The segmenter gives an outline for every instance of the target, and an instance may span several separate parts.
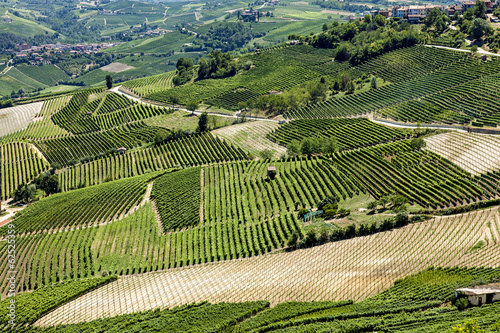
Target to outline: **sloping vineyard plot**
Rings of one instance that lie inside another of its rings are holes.
[[[14,133],[28,126],[29,122],[32,120],[35,115],[39,113],[42,108],[43,102],[33,103],[24,105],[0,109],[0,119],[1,123],[0,130],[0,137],[5,136],[9,134]]]
[[[224,140],[225,142],[229,142],[234,145],[257,156],[261,151],[268,150],[272,152],[274,157],[277,158],[281,157],[287,150],[283,147],[273,142],[266,138],[266,135],[279,127],[278,123],[265,121],[252,121],[225,127],[212,131],[213,135]]]
[[[141,78],[125,82],[123,85],[131,90],[136,94],[140,96],[144,96],[168,89],[169,88],[173,87],[172,79],[176,72],[174,71],[162,74],[151,76],[145,78]]]
[[[11,197],[11,194],[16,190],[18,185],[30,182],[43,171],[48,169],[49,165],[45,159],[36,151],[32,145],[19,142],[13,142],[0,145],[0,198],[3,200]]]
[[[110,316],[157,308],[171,307],[202,300],[236,302],[267,299],[273,304],[288,301],[313,301],[350,299],[361,300],[371,296],[389,287],[398,279],[431,266],[476,266],[476,262],[465,259],[464,255],[478,241],[498,213],[495,209],[461,215],[435,219],[386,232],[327,244],[313,248],[234,261],[228,261],[122,278],[64,305],[39,321],[42,326],[93,320],[102,317],[104,313]],[[499,262],[494,257],[480,264],[498,268]],[[499,244],[488,243],[488,248],[498,254],[500,250]]]
[[[467,58],[462,61],[456,63],[452,66],[408,80],[374,89],[368,91],[336,98],[297,109],[285,112],[285,116],[291,119],[314,118],[327,118],[363,114],[385,108],[395,104],[404,102],[431,94],[456,86],[463,84],[475,79],[500,71],[500,61],[497,59],[486,62],[480,62],[479,60],[471,58]]]
[[[298,140],[299,142],[306,137],[334,137],[338,140],[339,150],[359,148],[404,138],[408,135],[403,131],[376,124],[364,118],[347,118],[345,119],[329,119],[295,120],[279,127],[275,130],[267,135],[271,140],[285,146],[293,140]]]
[[[365,186],[370,193],[377,198],[381,196],[396,193],[406,196],[411,202],[433,208],[454,206],[495,197],[498,193],[498,176],[494,176],[492,181],[484,177],[478,178],[474,176],[436,154],[426,150],[412,150],[405,141],[401,141],[345,153],[337,154],[332,161],[336,167]]]
[[[59,178],[62,191],[68,191],[82,185],[87,186],[99,184],[106,180],[114,180],[143,174],[149,171],[156,171],[169,168],[184,166],[194,166],[217,162],[241,160],[246,159],[246,154],[240,149],[234,147],[214,137],[209,133],[204,133],[170,141],[164,144],[145,149],[132,151],[102,158],[83,164],[66,169],[59,174]]]
[[[167,174],[155,181],[152,192],[152,199],[156,202],[161,221],[165,232],[195,225],[199,223],[201,185],[200,178],[200,168],[189,168],[189,169]]]
[[[393,83],[402,82],[440,69],[456,65],[455,63],[461,61],[465,61],[470,55],[464,52],[460,52],[443,49],[426,47],[422,45],[412,46],[413,47],[404,48],[383,54],[351,69],[353,72],[369,73]]]
[[[55,124],[75,134],[81,134],[94,132],[122,126],[128,123],[163,114],[171,113],[169,109],[137,103],[119,94],[113,93],[107,93],[103,94],[98,90],[88,90],[75,93],[69,103],[53,115],[52,119]]]
[[[257,54],[253,54],[241,57],[240,61],[243,65],[250,60],[253,67],[239,75],[222,80],[214,79],[208,79],[162,91],[156,92],[145,96],[149,99],[168,102],[171,96],[178,96],[183,104],[191,100],[207,101],[211,104],[223,106],[230,109],[236,109],[239,102],[262,95],[267,94],[272,90],[282,91],[314,79],[318,79],[322,76],[334,76],[340,71],[347,69],[350,65],[346,62],[333,61],[333,54],[331,50],[317,49],[307,45],[300,45],[295,47],[286,46],[274,47],[263,50]]]
[[[427,149],[447,159],[473,175],[478,175],[484,173],[498,171],[500,168],[500,138],[496,136],[487,136],[478,134],[450,132],[429,137],[425,139]]]
[[[46,230],[68,229],[109,222],[128,212],[142,200],[147,188],[147,183],[156,177],[159,173],[150,173],[145,175],[133,178],[124,179],[66,193],[55,194],[36,202],[17,214],[13,222],[17,233],[38,232]],[[6,236],[9,229],[5,226],[0,229],[0,235]]]
[[[204,185],[203,189],[204,209],[204,223],[215,221],[219,222],[230,220],[244,222],[272,217],[304,207],[309,208],[315,207],[318,202],[327,197],[334,197],[341,201],[353,196],[363,190],[350,180],[346,175],[329,163],[315,158],[275,162],[259,161],[224,164],[204,168]],[[276,166],[277,176],[274,180],[267,180],[267,166]]]
[[[63,232],[31,234],[17,237],[16,245],[18,256],[16,263],[19,279],[16,285],[18,291],[30,290],[65,279],[89,277],[106,272],[123,275],[154,271],[223,260],[239,259],[263,254],[284,246],[289,236],[296,230],[300,233],[300,228],[293,215],[282,215],[276,218],[258,221],[250,221],[244,224],[231,221],[224,223],[210,223],[181,231],[164,234],[159,228],[151,204],[147,204],[126,218],[104,225]],[[0,264],[0,288],[3,298],[8,290],[8,281],[5,277],[8,270],[7,251],[2,251],[0,256],[3,260]],[[109,215],[113,209],[104,207],[98,213]],[[85,205],[86,210],[96,211],[91,207]],[[65,205],[61,208],[74,208],[74,206]],[[80,212],[89,218],[89,214]],[[58,224],[64,222],[57,219]],[[0,247],[7,243],[1,242]]]
[[[459,85],[429,94],[420,100],[410,101],[389,107],[378,111],[382,116],[404,121],[417,122],[417,121],[428,122],[458,123],[463,124],[473,122],[479,125],[496,126],[500,121],[500,116],[498,113],[500,102],[497,97],[497,93],[500,86],[500,75],[494,74]],[[498,71],[492,71],[493,74]]]
[[[67,280],[61,283],[51,285],[38,289],[34,292],[29,292],[16,296],[16,314],[19,316],[16,325],[21,327],[27,323],[31,324],[36,320],[52,310],[65,303],[87,292],[112,281],[116,280],[116,276],[108,276],[76,281]],[[9,306],[11,299],[5,299],[0,302],[0,328],[6,331],[14,327],[8,323]]]
[[[73,332],[76,330],[81,333],[86,332],[95,332],[96,328],[103,331],[116,330],[118,329],[123,332],[144,332],[150,330],[165,332],[221,332],[234,325],[234,323],[241,321],[262,310],[268,307],[269,303],[265,301],[258,301],[254,302],[247,302],[235,304],[229,303],[220,303],[216,304],[204,303],[191,304],[175,308],[171,310],[157,311],[152,311],[145,313],[138,313],[123,317],[114,318],[106,322],[93,322],[86,325],[59,327],[52,327],[42,332]],[[32,328],[34,332],[40,332],[39,328]]]
[[[128,149],[142,145],[145,142],[151,142],[159,129],[158,127],[150,127],[141,122],[124,125],[123,127],[101,132],[69,136],[53,139],[34,141],[35,145],[39,148],[50,163],[56,162],[66,166],[70,160],[79,160],[85,157],[93,157],[108,154],[113,150],[123,147]]]

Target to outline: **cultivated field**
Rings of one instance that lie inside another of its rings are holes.
[[[443,217],[372,235],[327,244],[309,249],[299,250],[289,253],[270,254],[251,258],[206,264],[154,273],[124,277],[62,306],[38,321],[35,325],[44,326],[85,321],[151,309],[168,307],[205,300],[212,302],[232,302],[267,299],[273,305],[286,301],[338,300],[343,299],[361,300],[391,286],[395,280],[431,266],[483,266],[498,267],[500,252],[500,220],[498,209],[494,208],[462,215]],[[471,249],[481,240],[486,244],[479,250]]]
[[[135,67],[124,64],[117,62],[115,62],[108,65],[101,67],[100,69],[104,71],[114,73],[118,73],[132,69],[136,68]]]
[[[258,156],[259,152],[266,150],[271,151],[274,157],[278,158],[286,152],[286,148],[283,146],[273,142],[266,138],[266,135],[279,127],[278,123],[266,121],[253,121],[222,128],[212,131],[215,136],[218,137]]]
[[[500,167],[500,137],[469,133],[460,133],[454,132],[452,133],[445,133],[429,137],[425,139],[427,149],[449,160],[470,173],[476,175],[490,171],[498,170]]]
[[[43,102],[36,102],[38,103],[33,103],[19,106],[2,109],[0,109],[0,120],[2,125],[0,127],[0,137],[13,133],[17,131],[26,127],[36,114],[40,112],[42,108]]]

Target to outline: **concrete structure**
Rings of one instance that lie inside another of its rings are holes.
[[[267,169],[267,176],[269,179],[273,179],[275,178],[277,174],[276,167],[274,166],[268,166]]]
[[[487,304],[495,302],[500,301],[500,283],[492,283],[492,284],[477,286],[469,288],[460,288],[455,290],[455,297],[457,297],[459,293],[466,295],[470,303],[475,306],[480,306],[483,304]]]

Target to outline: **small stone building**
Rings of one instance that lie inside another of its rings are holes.
[[[273,179],[275,178],[277,174],[276,169],[276,167],[274,166],[268,166],[267,169],[267,177],[272,180]]]
[[[466,295],[470,303],[475,306],[480,306],[483,304],[487,304],[495,302],[500,301],[500,283],[495,283],[467,288],[455,289],[455,297],[457,297],[459,292]]]
[[[127,148],[123,147],[121,147],[117,149],[117,152],[120,153],[125,153],[127,150]]]

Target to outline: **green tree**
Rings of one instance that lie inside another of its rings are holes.
[[[168,135],[168,131],[162,128],[157,131],[154,138],[154,143],[158,145],[159,144],[163,143],[166,139]]]
[[[379,204],[377,200],[376,200],[369,202],[367,205],[367,209],[372,210],[376,209],[378,205]]]
[[[108,74],[105,79],[106,79],[106,85],[108,89],[111,89],[113,85],[113,80],[112,76]]]
[[[472,38],[477,39],[482,38],[485,34],[489,34],[491,29],[487,21],[481,18],[475,18],[472,22],[469,30]]]
[[[332,136],[328,138],[323,140],[323,145],[322,152],[325,154],[332,154],[338,151],[338,142],[336,137]]]
[[[203,132],[207,131],[208,127],[208,114],[205,112],[204,112],[200,115],[198,123],[198,130],[199,132]]]
[[[189,101],[186,105],[187,110],[192,111],[192,113],[193,115],[195,110],[196,111],[199,106],[199,103],[196,101]]]
[[[375,16],[374,22],[379,26],[384,26],[386,22],[386,18],[383,16],[379,14]]]
[[[426,141],[421,138],[415,138],[410,141],[410,145],[413,150],[418,150],[426,147]]]
[[[378,87],[377,79],[374,75],[371,79],[371,88],[373,89],[377,89]]]
[[[367,13],[364,17],[364,21],[368,24],[370,24],[372,21],[372,16],[368,14]]]
[[[260,151],[259,154],[260,157],[265,160],[271,160],[273,157],[273,152],[271,150],[267,149]]]
[[[475,6],[473,7],[473,11],[474,17],[479,18],[486,20],[487,16],[486,15],[486,6],[484,1],[480,0],[476,0]]]
[[[292,140],[291,142],[287,144],[287,155],[294,157],[300,154],[301,150],[301,146],[299,141],[297,140]]]
[[[208,61],[204,58],[200,58],[200,59],[198,62],[199,67],[198,70],[198,78],[201,79],[202,79],[206,78],[209,74],[210,69],[209,66]]]

